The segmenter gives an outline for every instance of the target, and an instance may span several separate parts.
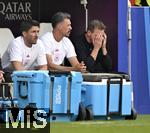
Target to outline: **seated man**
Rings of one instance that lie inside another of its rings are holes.
[[[84,62],[87,67],[87,71],[92,72],[110,72],[112,68],[112,65],[111,60],[108,54],[106,46],[107,40],[107,36],[105,32],[105,29],[106,27],[101,21],[97,20],[92,20],[89,24],[86,32],[73,40],[73,42],[77,55],[78,60],[80,61],[84,61]]]
[[[10,73],[15,70],[46,70],[47,68],[47,63],[45,51],[42,43],[38,38],[39,28],[40,30],[39,23],[35,20],[27,20],[23,22],[22,21],[20,28],[22,35],[14,39],[9,45],[2,57],[2,66],[5,73],[6,78],[5,79],[8,83],[10,79],[8,81],[7,78],[7,74]],[[8,77],[9,79],[9,76]]]
[[[76,54],[72,43],[69,38],[68,38],[72,29],[71,25],[70,16],[68,13],[58,12],[52,17],[51,23],[52,23],[53,30],[52,32],[48,32],[41,37],[41,39],[43,42],[45,46],[46,54],[48,63],[48,67],[50,70],[63,71],[79,71],[84,72],[86,69],[86,67],[83,62],[79,63],[76,57]],[[69,61],[72,66],[71,67],[63,65],[64,60],[65,56]]]

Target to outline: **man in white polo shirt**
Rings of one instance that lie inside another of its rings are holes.
[[[45,34],[40,38],[43,42],[45,47],[48,64],[48,69],[52,70],[63,71],[79,71],[83,72],[86,71],[86,67],[83,62],[79,63],[76,57],[76,55],[74,47],[72,43],[69,38],[68,38],[72,29],[71,24],[70,18],[70,14],[62,12],[58,12],[52,16],[52,20],[51,21],[53,29],[53,31],[52,32],[48,32]],[[71,65],[71,67],[67,66],[64,66],[63,62],[65,57],[68,59]]]
[[[38,39],[39,29],[40,29],[39,24],[37,21],[33,20],[29,20],[22,22],[20,29],[21,29],[22,35],[14,39],[9,45],[7,49],[2,57],[2,65],[3,69],[18,70],[36,70],[34,69],[41,70],[46,70],[47,68],[47,64],[45,52],[42,42]]]
[[[14,39],[9,45],[2,57],[2,66],[5,73],[14,71],[15,70],[46,70],[47,68],[47,62],[45,52],[45,48],[44,50],[43,43],[38,39],[39,29],[40,29],[39,24],[40,23],[35,20],[27,20],[23,22],[22,21],[20,28],[22,35]]]

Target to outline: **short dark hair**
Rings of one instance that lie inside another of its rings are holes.
[[[102,21],[98,20],[94,19],[96,20],[93,20],[89,22],[87,30],[91,31],[92,33],[97,27],[97,29],[104,30],[106,29],[106,27]]]
[[[65,20],[63,19],[67,19],[65,18],[70,19],[71,19],[71,15],[69,13],[63,12],[57,12],[57,13],[53,15],[51,19],[52,27],[55,28],[57,24],[63,21]]]
[[[20,31],[21,33],[25,31],[28,31],[32,26],[36,26],[40,27],[40,25],[38,21],[30,19],[31,20],[26,20],[21,23],[20,27]]]

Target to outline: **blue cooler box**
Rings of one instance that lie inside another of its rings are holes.
[[[48,109],[49,111],[50,121],[66,121],[75,120],[77,117],[79,109],[79,104],[81,101],[81,84],[83,80],[82,76],[80,72],[71,72],[67,73],[63,72],[62,73],[58,72],[38,71],[17,71],[13,73],[12,77],[14,84],[14,95],[18,100],[18,104],[19,108],[25,108],[29,105],[30,105],[39,109]]]
[[[12,79],[14,83],[14,92],[13,90],[14,97],[18,99],[18,104],[19,108],[25,108],[30,104],[34,104],[36,108],[41,108],[45,109],[48,108],[49,110],[50,104],[49,100],[50,98],[50,90],[49,92],[50,84],[50,78],[48,72],[49,71],[15,71],[14,73],[13,71]]]
[[[50,91],[50,121],[66,121],[75,120],[77,117],[79,110],[79,105],[81,101],[81,84],[83,80],[82,76],[80,72],[61,72],[63,73],[57,72],[51,72],[50,75],[51,84]]]
[[[116,74],[108,74],[102,73],[96,74],[86,73],[88,74],[84,74],[83,73],[84,81],[82,84],[82,101],[84,106],[88,109],[90,109],[94,118],[98,118],[100,116],[107,116],[105,117],[112,116],[126,116],[131,115],[131,110],[132,104],[131,100],[132,98],[133,86],[132,82],[127,79],[127,81],[122,75]]]

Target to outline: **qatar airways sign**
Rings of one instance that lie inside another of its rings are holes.
[[[35,9],[36,11],[38,10],[38,6],[35,6],[39,3],[38,2],[37,0],[26,0],[22,1],[18,0],[14,1],[16,0],[10,1],[12,0],[3,0],[3,1],[1,0],[0,3],[0,16],[3,17],[4,20],[23,20],[32,19],[32,15],[34,11],[35,13]],[[36,1],[36,5],[35,3]],[[34,8],[33,6],[34,4]]]

